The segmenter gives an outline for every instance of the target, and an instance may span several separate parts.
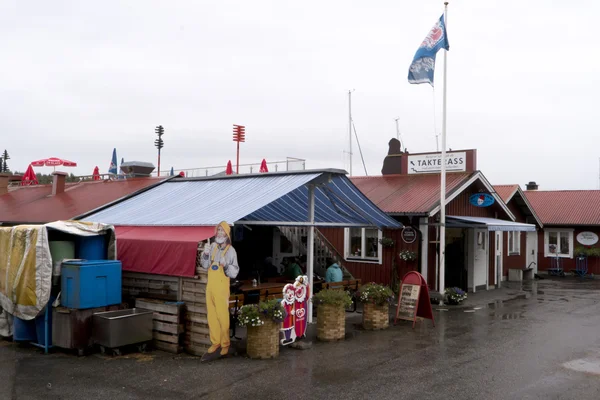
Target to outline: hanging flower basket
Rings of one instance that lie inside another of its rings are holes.
[[[395,243],[393,239],[385,237],[382,237],[379,241],[379,242],[382,246],[383,247],[390,248],[394,247]]]
[[[318,305],[317,312],[317,338],[322,341],[335,341],[345,339],[345,309],[351,305],[352,301],[350,296],[347,292],[340,290],[327,289],[319,292],[313,298],[314,303]]]
[[[363,328],[367,330],[379,330],[389,328],[389,306],[394,299],[394,295],[391,289],[385,286],[373,283],[369,283],[364,285],[363,285],[357,295],[357,300],[364,304],[363,311]]]
[[[417,259],[417,255],[416,252],[408,250],[403,250],[399,253],[399,257],[401,260],[408,261],[414,261]]]
[[[241,326],[247,326],[247,353],[250,358],[257,359],[277,358],[279,354],[279,338],[280,326],[286,315],[286,313],[279,300],[270,300],[258,304],[246,305],[241,308],[238,315],[238,319]]]

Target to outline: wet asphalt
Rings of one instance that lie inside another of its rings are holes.
[[[45,356],[35,349],[0,340],[0,399],[277,399],[600,399],[600,280],[582,281],[568,277],[523,284],[521,295],[511,301],[483,303],[478,306],[453,308],[443,311],[434,306],[435,327],[428,321],[418,322],[414,331],[408,321],[380,332],[354,331],[346,341],[335,343],[314,343],[310,350],[283,349],[278,359],[259,361],[240,356],[203,365],[198,358],[157,352],[111,357],[96,355],[80,357],[58,352]],[[351,325],[360,321],[360,315],[349,316]]]

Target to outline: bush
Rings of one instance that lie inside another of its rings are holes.
[[[265,321],[269,319],[277,323],[279,323],[283,321],[287,315],[279,300],[273,299],[255,304],[245,305],[241,307],[238,313],[238,320],[241,326],[251,326],[255,327],[263,325]]]
[[[357,295],[357,299],[362,303],[367,303],[374,304],[379,306],[391,304],[394,300],[394,294],[392,290],[388,287],[374,283],[368,283],[361,287]]]
[[[337,306],[345,308],[349,307],[352,303],[352,299],[348,292],[342,290],[328,289],[324,289],[319,292],[313,296],[313,300],[314,304],[321,305],[330,305]]]

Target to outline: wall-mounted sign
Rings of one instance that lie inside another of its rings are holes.
[[[477,207],[488,207],[494,204],[495,200],[493,196],[489,194],[485,193],[476,193],[478,194],[474,194],[469,197],[469,202],[473,205]]]
[[[403,241],[408,244],[413,243],[415,242],[417,237],[417,233],[415,229],[409,226],[405,226],[401,232],[401,236]]]
[[[408,174],[431,173],[437,173],[441,172],[441,153],[433,153],[435,154],[408,155]],[[446,155],[446,171],[452,172],[461,171],[466,171],[466,152],[448,152]]]
[[[599,238],[597,234],[592,232],[586,231],[578,234],[576,238],[578,243],[579,243],[585,246],[591,246],[596,244],[599,240]]]

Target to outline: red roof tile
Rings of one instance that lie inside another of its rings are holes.
[[[600,190],[575,190],[571,191],[525,191],[525,195],[544,225],[600,225]]]
[[[165,178],[137,178],[133,179],[104,181],[92,181],[66,185],[65,192],[51,197],[52,185],[41,185],[21,187],[0,196],[0,223],[14,222],[23,223],[45,223],[60,220],[65,220],[73,218],[160,182]]]
[[[519,184],[514,184],[512,185],[494,185],[493,187],[496,192],[502,199],[506,204],[519,188]]]
[[[395,214],[427,214],[439,204],[440,196],[440,174],[426,174],[414,175],[391,175],[368,177],[351,177],[352,182],[373,202],[386,213]],[[446,190],[448,194],[472,177],[472,173],[448,173],[446,179]]]

